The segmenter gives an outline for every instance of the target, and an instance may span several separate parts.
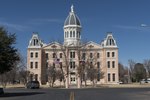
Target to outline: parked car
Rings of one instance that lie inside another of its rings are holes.
[[[142,84],[147,83],[147,80],[146,79],[142,79],[140,82],[140,84]]]
[[[146,78],[148,79],[142,79],[140,82],[141,84],[146,83],[150,83],[150,78]]]
[[[147,78],[147,83],[150,83],[150,78]]]
[[[0,94],[4,94],[4,92],[3,88],[0,88]]]
[[[120,84],[124,84],[123,83],[122,81],[120,81],[116,83]]]
[[[26,88],[31,89],[36,89],[34,88],[38,89],[40,86],[39,81],[30,81],[26,84]]]

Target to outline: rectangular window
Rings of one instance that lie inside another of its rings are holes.
[[[82,59],[85,60],[86,58],[86,53],[82,53]]]
[[[75,58],[75,52],[70,52],[70,58]]]
[[[30,55],[31,58],[33,58],[33,52],[31,52]]]
[[[113,81],[115,81],[115,73],[113,73]]]
[[[73,58],[75,58],[75,52],[73,52]]]
[[[60,62],[60,67],[62,70],[62,62]]]
[[[33,74],[30,74],[30,79],[28,80],[33,81]]]
[[[30,68],[33,69],[33,62],[30,62]]]
[[[56,53],[53,53],[53,58],[56,58]]]
[[[62,53],[60,53],[60,58],[62,58]]]
[[[115,52],[112,52],[112,57],[115,57]]]
[[[100,53],[97,53],[97,58],[101,57],[100,56]]]
[[[107,52],[107,57],[110,57],[110,52]]]
[[[115,68],[115,61],[112,61],[112,68]]]
[[[53,63],[53,67],[55,67],[55,63]]]
[[[35,74],[35,81],[38,81],[38,74]]]
[[[98,73],[97,76],[97,81],[100,81],[100,73]]]
[[[45,57],[46,55],[46,59],[48,59],[48,53],[46,53]]]
[[[112,81],[110,79],[110,76],[111,78],[110,73],[108,73],[108,82]]]
[[[70,69],[75,69],[75,62],[70,62]]]
[[[72,62],[70,62],[70,69],[72,69]]]
[[[90,53],[90,58],[93,58],[93,53]]]
[[[93,62],[90,62],[90,68],[94,67],[93,66]]]
[[[38,62],[35,62],[35,67],[37,70],[38,66]]]
[[[100,62],[97,62],[97,68],[100,68]]]
[[[73,69],[75,69],[75,62],[73,62]]]
[[[36,52],[35,55],[36,58],[38,58],[38,52]]]
[[[110,68],[110,61],[107,61],[107,67]]]
[[[70,52],[70,58],[74,58],[72,56],[72,52]]]
[[[46,69],[49,67],[48,62],[46,62]]]

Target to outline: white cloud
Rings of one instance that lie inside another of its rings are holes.
[[[36,18],[38,19],[33,19],[28,22],[28,24],[41,25],[41,24],[54,23],[62,23],[64,21],[59,19],[55,19],[51,18],[53,19],[45,18]]]
[[[147,25],[145,24],[141,24],[141,27],[147,27]]]
[[[140,26],[130,26],[120,25],[116,25],[112,27],[123,29],[132,30],[146,31],[149,32],[150,31],[150,27],[148,28],[146,24],[141,25],[143,24],[139,25]],[[143,28],[143,26],[144,26],[144,27]]]
[[[14,29],[18,31],[24,31],[28,29],[28,27],[26,26],[21,25],[17,24],[14,24],[6,22],[1,21],[0,24],[2,26],[7,27],[5,28],[10,28]]]

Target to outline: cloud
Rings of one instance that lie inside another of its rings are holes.
[[[54,23],[62,23],[63,21],[64,20],[57,19],[53,18],[55,19],[51,18],[53,19],[45,18],[36,18],[38,19],[33,19],[28,22],[28,24],[41,25],[41,24]]]
[[[112,27],[123,29],[130,30],[134,30],[145,31],[150,32],[150,27],[148,28],[146,24],[143,24],[142,26],[142,24],[138,26],[130,26],[120,25],[116,25]],[[146,28],[145,26],[146,25]],[[144,26],[144,27],[143,28],[143,26]]]
[[[14,29],[18,31],[24,31],[28,29],[28,27],[26,26],[21,25],[17,24],[14,24],[6,22],[1,21],[0,24],[2,26],[7,27],[5,28],[10,28]]]

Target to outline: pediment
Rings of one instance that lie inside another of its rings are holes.
[[[62,48],[62,44],[61,44],[57,42],[53,42],[43,47],[43,49],[46,49],[44,50],[49,49],[61,49]]]
[[[101,45],[96,43],[92,41],[87,42],[86,44],[84,44],[82,48],[86,48],[97,49],[101,49],[102,48]]]

